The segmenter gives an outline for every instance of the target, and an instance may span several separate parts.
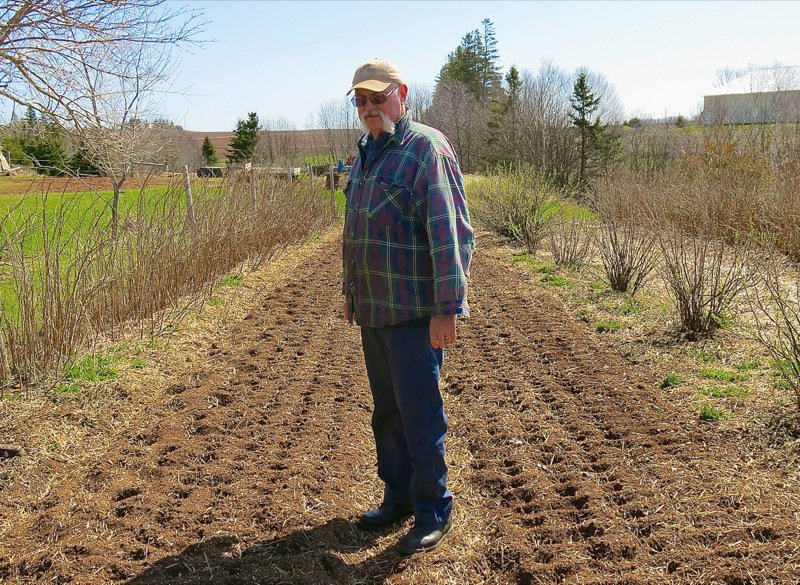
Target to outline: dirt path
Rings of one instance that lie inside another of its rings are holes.
[[[481,237],[471,290],[473,317],[461,325],[459,347],[447,355],[443,388],[451,426],[448,443],[456,527],[446,545],[427,555],[402,560],[392,549],[404,526],[373,534],[360,532],[353,520],[379,498],[369,423],[370,404],[357,330],[340,322],[338,240],[330,238],[279,285],[267,289],[228,336],[204,347],[207,357],[177,384],[163,390],[163,399],[135,429],[128,429],[108,451],[81,469],[59,470],[41,498],[27,502],[23,477],[4,490],[0,523],[5,529],[0,558],[0,582],[21,583],[415,584],[654,583],[800,583],[800,488],[774,473],[753,468],[710,427],[699,425],[695,413],[683,409],[571,319],[558,302],[510,265],[505,251]]]

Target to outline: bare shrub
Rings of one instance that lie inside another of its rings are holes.
[[[798,411],[800,410],[800,272],[797,266],[792,264],[781,254],[774,252],[768,252],[759,258],[753,286],[748,289],[747,298],[755,320],[754,336],[770,353],[783,379],[793,390]]]
[[[221,276],[244,267],[254,268],[287,245],[297,242],[330,225],[336,216],[328,198],[322,196],[308,184],[267,177],[258,178],[254,199],[249,177],[236,176],[221,182],[207,182],[194,187],[195,223],[187,224],[182,190],[174,185],[159,193],[142,190],[134,207],[124,213],[114,236],[109,227],[105,201],[99,198],[87,209],[78,209],[74,202],[82,199],[62,195],[60,209],[54,217],[48,216],[46,197],[26,209],[21,204],[4,224],[7,261],[11,278],[0,315],[1,363],[0,381],[4,386],[13,381],[25,385],[56,380],[75,352],[88,346],[97,334],[116,336],[124,327],[137,326],[141,335],[159,333],[165,325],[181,318],[187,308],[210,293]]]
[[[0,315],[0,332],[2,337],[3,365],[0,381],[6,382],[12,377],[22,385],[41,380],[51,373],[59,371],[72,350],[85,340],[85,323],[87,302],[102,284],[92,280],[89,258],[97,245],[98,223],[92,216],[99,217],[97,205],[81,211],[71,200],[63,200],[55,215],[45,220],[49,196],[45,194],[34,201],[23,199],[7,213],[2,223],[2,237],[5,244],[3,258],[9,280],[2,296],[2,311]],[[95,243],[80,242],[79,229],[92,236]],[[69,250],[80,250],[75,255]]]
[[[476,181],[473,215],[493,231],[525,247],[529,253],[534,254],[546,236],[554,217],[554,212],[562,195],[560,191],[552,186],[540,175],[528,166],[513,170],[505,170]]]
[[[612,290],[629,293],[634,296],[642,287],[650,276],[656,264],[656,243],[652,233],[642,228],[633,217],[607,218],[602,224],[598,244],[606,277]]]
[[[583,265],[592,249],[593,243],[593,231],[594,223],[591,219],[580,217],[573,217],[569,218],[561,216],[553,222],[548,234],[549,248],[556,265],[577,267]]]
[[[748,285],[750,274],[744,246],[704,233],[687,233],[674,226],[661,226],[657,231],[660,250],[663,260],[662,275],[679,320],[679,330],[687,334],[688,339],[696,339],[702,336],[712,336],[730,314],[735,313],[735,301]]]
[[[600,234],[597,240],[606,278],[612,290],[634,294],[643,286],[656,266],[657,256],[657,245],[655,235],[645,212],[646,204],[643,193],[637,186],[633,177],[629,176],[602,188],[595,194],[595,206],[600,222]]]

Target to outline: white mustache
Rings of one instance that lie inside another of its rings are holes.
[[[387,115],[380,110],[376,109],[361,114],[360,119],[365,130],[368,130],[366,123],[367,118],[380,117],[383,121],[383,127],[384,131],[390,134],[394,133],[395,125]]]

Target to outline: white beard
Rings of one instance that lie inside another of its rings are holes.
[[[379,110],[375,110],[369,113],[377,112],[380,116],[382,120],[383,124],[383,131],[389,134],[393,134],[395,130],[395,124],[383,111]],[[370,132],[366,122],[366,116],[367,112],[366,111],[360,116],[360,120],[363,128],[366,132]]]

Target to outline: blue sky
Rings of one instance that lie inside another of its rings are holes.
[[[207,27],[204,37],[215,41],[189,54],[180,52],[181,72],[174,87],[186,89],[186,95],[172,95],[165,100],[162,114],[189,130],[228,131],[251,110],[264,119],[284,118],[297,129],[309,127],[322,102],[343,97],[357,65],[376,56],[389,59],[399,67],[407,82],[432,84],[442,65],[466,32],[479,27],[482,19],[490,18],[495,26],[501,65],[505,72],[510,65],[535,71],[546,58],[569,72],[583,66],[603,74],[615,87],[627,115],[691,115],[700,112],[703,94],[712,89],[719,68],[774,64],[800,65],[800,2],[455,2],[396,2],[380,1],[348,2],[270,2],[225,0],[189,3],[204,10]]]

